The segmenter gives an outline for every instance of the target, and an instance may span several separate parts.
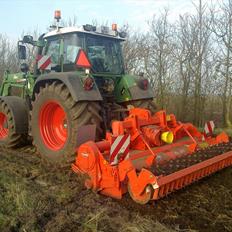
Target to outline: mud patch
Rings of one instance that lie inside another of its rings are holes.
[[[67,168],[57,170],[42,164],[40,158],[35,153],[33,148],[29,146],[14,152],[12,151],[0,150],[0,231],[94,231],[124,231],[126,232],[149,231],[232,231],[232,168],[228,168],[205,179],[183,189],[157,202],[152,202],[147,205],[142,206],[134,203],[127,194],[121,201],[96,194],[85,189],[83,185],[83,180]]]

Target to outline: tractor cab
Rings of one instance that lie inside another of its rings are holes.
[[[37,41],[33,39],[33,37],[29,35],[24,36],[22,40],[18,42],[18,51],[19,59],[23,62],[27,60],[26,52],[27,44],[37,47],[35,67],[34,74],[40,74],[45,72],[43,71],[67,72],[86,69],[86,66],[77,65],[77,58],[81,50],[84,51],[84,55],[88,62],[88,68],[90,68],[93,75],[106,75],[112,77],[115,75],[124,75],[124,70],[123,59],[121,47],[121,43],[125,40],[126,32],[117,30],[117,24],[112,24],[112,28],[105,26],[101,26],[99,27],[88,24],[78,27],[61,27],[59,24],[61,17],[60,11],[55,11],[55,15],[56,25],[51,26],[51,31],[45,34],[41,35]],[[42,59],[46,62],[46,57],[50,59],[50,65],[48,66],[42,64],[42,69],[38,62],[42,56],[46,56]]]
[[[81,68],[76,65],[77,60],[76,59],[78,54],[80,50],[84,51],[87,59],[88,59],[91,66],[91,73],[96,74],[101,74],[120,75],[124,74],[123,60],[121,48],[121,42],[126,39],[123,38],[124,34],[111,30],[107,27],[97,27],[90,25],[85,25],[81,27],[73,27],[59,28],[48,33],[44,37],[45,42],[46,40],[46,45],[43,52],[43,55],[47,55],[51,57],[52,66],[51,69],[55,71],[73,71]]]
[[[37,86],[34,91],[31,86],[43,83],[46,79],[54,78],[53,79],[61,78],[58,76],[66,76],[72,74],[78,76],[81,82],[76,86],[83,86],[85,90],[94,90],[99,91],[100,97],[104,102],[117,103],[127,105],[135,101],[147,99],[152,100],[154,95],[146,79],[141,75],[136,76],[128,74],[125,72],[121,45],[126,37],[126,32],[117,28],[117,24],[112,24],[112,28],[105,26],[96,26],[88,24],[78,27],[61,27],[59,23],[61,16],[60,11],[55,11],[55,15],[56,25],[52,26],[49,32],[40,36],[38,40],[34,40],[32,36],[28,35],[24,36],[22,40],[18,42],[19,59],[22,64],[21,70],[26,80],[30,80],[30,87],[28,92],[26,84],[22,87],[32,96],[35,91],[37,91]],[[31,57],[26,57],[26,49],[28,44],[36,48],[35,60],[32,61]],[[67,85],[73,86],[68,79]],[[67,80],[62,77],[62,82]],[[85,91],[84,95],[89,95]]]

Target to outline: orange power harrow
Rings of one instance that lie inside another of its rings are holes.
[[[141,204],[144,204],[151,200],[156,200],[170,193],[228,166],[232,165],[232,143],[230,143],[229,138],[224,132],[216,136],[210,134],[206,135],[200,132],[192,124],[178,122],[173,114],[166,115],[165,111],[160,111],[153,115],[147,110],[138,108],[130,109],[129,116],[122,121],[116,121],[112,123],[112,133],[107,133],[105,140],[98,142],[89,141],[81,145],[78,149],[75,163],[71,166],[74,172],[87,176],[85,183],[86,187],[102,194],[119,199],[128,191],[133,200]]]

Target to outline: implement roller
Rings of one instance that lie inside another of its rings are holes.
[[[107,132],[105,140],[98,142],[89,141],[81,145],[77,150],[76,160],[72,167],[73,171],[79,174],[83,174],[88,177],[85,181],[85,186],[89,189],[114,198],[121,199],[124,193],[128,192],[134,201],[141,204],[145,204],[151,200],[157,200],[202,178],[231,165],[232,165],[232,145],[227,134],[223,132],[215,137],[212,133],[205,134],[200,132],[190,123],[180,123],[173,114],[167,115],[165,111],[160,111],[152,115],[149,110],[138,108],[134,108],[129,111],[129,115],[122,121],[114,121],[112,124],[112,133]]]

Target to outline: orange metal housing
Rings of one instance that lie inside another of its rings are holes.
[[[167,164],[172,160],[178,159],[182,157],[191,158],[194,154],[192,153],[206,147],[229,142],[228,136],[224,133],[214,137],[203,138],[202,134],[190,123],[184,124],[177,122],[174,115],[168,115],[163,111],[158,112],[152,116],[149,110],[135,108],[130,111],[128,117],[123,121],[113,123],[112,128],[112,133],[106,134],[106,140],[95,143],[90,141],[80,146],[77,151],[76,163],[71,166],[74,172],[81,174],[87,174],[88,178],[85,183],[86,187],[105,195],[120,199],[124,193],[128,191],[133,199],[140,204],[144,204],[151,200],[156,200],[172,192],[225,167],[232,165],[232,151],[212,157],[204,161],[167,175],[157,174],[157,167]],[[115,165],[110,165],[109,160],[112,138],[123,134],[130,134],[130,149],[129,156]],[[174,142],[170,145],[161,140],[161,134],[168,131],[174,134]]]

